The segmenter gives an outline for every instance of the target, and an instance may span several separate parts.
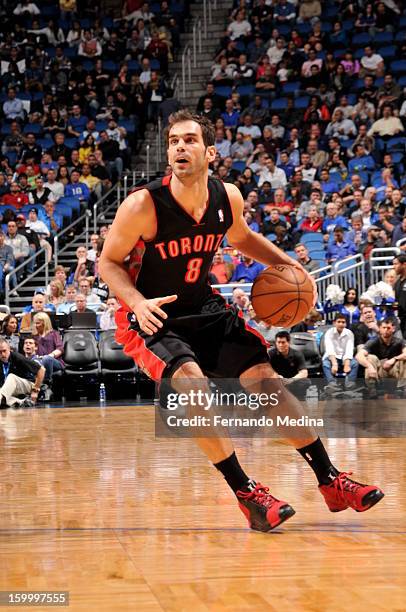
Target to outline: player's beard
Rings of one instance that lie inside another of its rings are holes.
[[[196,179],[204,173],[206,169],[205,156],[201,159],[188,161],[183,168],[179,168],[175,161],[171,166],[173,174],[181,181],[186,179],[190,179],[196,176]]]

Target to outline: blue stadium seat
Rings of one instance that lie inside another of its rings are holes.
[[[236,170],[238,172],[242,173],[246,167],[246,162],[242,161],[234,161],[232,165],[232,169]]]
[[[65,145],[70,148],[73,149],[75,149],[78,145],[78,139],[76,138],[66,138],[65,141]]]
[[[400,77],[397,81],[399,86],[402,87],[406,87],[406,75],[402,75],[404,76],[400,76]]]
[[[302,96],[295,99],[294,106],[297,109],[306,109],[309,103],[310,97],[308,96]]]
[[[111,60],[104,60],[103,63],[103,69],[114,73],[114,72],[118,72],[119,68],[119,64],[118,63]]]
[[[265,236],[268,240],[273,241],[276,239],[276,234],[272,233],[270,233]]]
[[[324,243],[324,239],[322,234],[318,232],[307,232],[302,235],[300,242],[304,244],[313,243],[317,243],[323,245]]]
[[[242,96],[249,96],[254,94],[255,92],[255,86],[252,84],[248,84],[244,85],[239,85],[237,88],[237,92]]]
[[[381,55],[383,59],[391,59],[396,57],[397,51],[396,47],[393,44],[392,46],[382,47],[377,50],[377,53]]]
[[[26,134],[31,132],[37,135],[38,134],[42,134],[43,130],[43,128],[41,124],[35,123],[28,123],[24,126],[23,131],[23,133]]]
[[[296,94],[300,89],[301,85],[300,81],[296,81],[294,82],[287,83],[282,86],[282,88],[284,93],[287,94],[291,93]]]
[[[406,60],[396,60],[390,63],[390,71],[396,75],[401,74],[406,74]]]
[[[141,67],[139,63],[135,60],[130,60],[127,62],[128,70],[131,73],[136,73],[141,72]]]
[[[324,262],[326,258],[326,254],[324,250],[310,250],[309,248],[309,254],[311,258],[312,259]]]
[[[217,86],[219,87],[215,87],[215,93],[220,96],[223,97],[229,98],[231,96],[232,88],[228,86]]]
[[[96,126],[96,130],[100,132],[100,131],[105,130],[108,128],[108,121],[104,120],[98,120],[100,121],[96,121],[95,128]]]
[[[273,110],[282,110],[286,108],[287,104],[287,98],[277,98],[271,102],[270,108]]]
[[[393,40],[393,33],[391,32],[377,32],[374,37],[374,43],[391,43]]]
[[[78,198],[72,197],[63,197],[58,200],[58,206],[60,205],[64,206],[68,206],[73,210],[79,213],[80,209],[80,202]]]
[[[406,142],[406,137],[398,136],[399,137],[394,137],[389,139],[386,144],[388,150],[405,150]]]
[[[152,70],[160,70],[160,64],[159,60],[155,59],[151,59],[150,62],[150,66]]]
[[[91,59],[84,59],[83,62],[83,68],[87,71],[89,72],[93,70],[95,65],[95,62]]]
[[[364,47],[369,44],[371,44],[373,39],[371,37],[368,33],[358,33],[353,36],[352,41],[352,46],[357,47]]]

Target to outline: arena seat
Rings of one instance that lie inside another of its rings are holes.
[[[291,348],[297,350],[303,354],[308,372],[309,378],[321,376],[321,359],[315,335],[307,332],[293,332],[291,335]]]
[[[64,383],[65,397],[69,398],[76,395],[82,391],[87,396],[96,395],[97,384],[99,380],[100,372],[100,365],[97,344],[94,336],[90,331],[78,330],[76,331],[67,331],[64,336],[64,354],[65,370]]]

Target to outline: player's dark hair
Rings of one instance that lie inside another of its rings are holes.
[[[291,339],[290,333],[286,331],[279,331],[281,332],[277,332],[275,336],[275,340],[280,339],[286,339],[289,343]]]
[[[165,129],[165,140],[167,147],[169,143],[169,132],[174,125],[181,122],[189,121],[193,121],[199,124],[201,128],[203,141],[206,148],[209,146],[214,146],[215,142],[215,129],[213,123],[205,117],[191,112],[185,109],[170,114],[168,121],[168,125]]]

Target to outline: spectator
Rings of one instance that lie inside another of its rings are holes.
[[[12,248],[15,264],[15,268],[19,266],[28,258],[30,251],[29,243],[26,237],[22,235],[17,233],[17,225],[15,221],[9,221],[7,225],[8,230],[6,235],[5,242],[6,245]],[[18,280],[22,279],[23,271],[20,269],[18,277]]]
[[[261,187],[265,181],[268,181],[271,185],[273,189],[284,188],[286,187],[287,183],[286,175],[284,171],[276,166],[273,158],[269,157],[265,163],[265,169],[261,170],[259,174],[258,187]]]
[[[210,268],[210,273],[214,278],[214,284],[225,284],[229,282],[232,277],[234,268],[233,264],[228,262],[224,262],[223,252],[221,248],[216,251],[216,252],[213,258],[213,262]]]
[[[64,287],[63,283],[59,280],[54,278],[49,282],[49,288],[48,303],[53,305],[57,311],[58,306],[64,302]]]
[[[392,246],[396,246],[399,240],[406,238],[406,216],[402,219],[401,223],[394,228],[392,236]]]
[[[17,182],[13,181],[10,186],[10,193],[5,194],[2,199],[2,204],[8,206],[12,206],[17,209],[20,209],[28,203],[28,198],[27,194],[21,192],[20,186]]]
[[[358,292],[356,288],[350,287],[345,293],[344,297],[343,304],[339,305],[339,313],[345,316],[347,322],[347,326],[353,325],[359,322],[361,313],[358,304]]]
[[[16,97],[16,91],[14,88],[10,88],[7,93],[8,98],[3,104],[3,112],[5,117],[7,121],[18,121],[23,122],[25,118],[24,106],[22,100]]]
[[[360,75],[363,76],[367,75],[372,76],[382,76],[385,68],[384,63],[382,56],[374,52],[371,46],[367,45],[364,50],[365,55],[361,59],[361,69]]]
[[[297,244],[294,250],[297,256],[297,260],[303,267],[307,272],[312,272],[319,269],[319,265],[317,261],[313,261],[309,255],[309,252],[307,248],[304,244]]]
[[[401,120],[393,115],[393,110],[391,105],[385,104],[382,108],[382,118],[375,121],[372,125],[368,132],[368,136],[374,136],[375,134],[381,137],[387,139],[396,135],[404,132],[404,128]]]
[[[321,232],[323,222],[320,216],[319,209],[315,206],[310,206],[306,218],[300,222],[299,228],[300,232],[304,233],[311,232]]]
[[[43,220],[50,233],[51,237],[55,236],[63,226],[63,217],[56,212],[55,211],[55,205],[53,201],[47,200],[45,203],[42,216],[42,220]]]
[[[80,181],[81,173],[77,170],[72,170],[70,178],[70,182],[65,188],[65,196],[69,197],[73,197],[78,198],[84,208],[86,208],[90,198],[90,191],[86,183]]]
[[[54,201],[54,197],[50,189],[45,186],[41,175],[35,179],[35,189],[31,190],[28,195],[29,203],[34,206],[44,206],[47,200]]]
[[[353,387],[357,377],[358,367],[357,360],[353,358],[354,350],[354,335],[352,331],[346,327],[346,315],[338,313],[335,317],[333,327],[327,330],[324,336],[325,348],[322,363],[324,375],[329,383],[334,383],[337,375],[341,375],[345,377],[347,386]]]
[[[248,309],[250,305],[250,301],[248,296],[244,289],[238,287],[234,287],[232,294],[232,300],[235,307],[245,315],[248,316]]]
[[[357,349],[364,345],[371,339],[376,337],[379,330],[376,317],[376,314],[372,305],[360,305],[360,317],[359,322],[351,327],[354,334],[354,341]]]
[[[70,312],[84,313],[95,312],[88,308],[87,305],[87,299],[85,295],[81,293],[76,293],[74,300],[75,304],[71,307]]]
[[[37,401],[38,397],[45,374],[45,368],[31,360],[27,359],[16,351],[12,352],[8,342],[3,336],[0,340],[0,360],[2,364],[0,371],[0,405],[4,404],[9,407],[16,406],[33,407]],[[31,381],[34,376],[35,378],[34,382]]]
[[[393,378],[397,380],[399,388],[404,388],[406,383],[406,341],[395,337],[395,323],[390,319],[385,319],[380,321],[378,325],[379,329],[378,337],[370,340],[357,352],[356,358],[359,364],[365,368],[365,380],[370,390],[370,397],[377,397],[377,392],[376,383],[385,378]]]
[[[344,229],[340,226],[335,226],[333,233],[334,237],[333,241],[328,245],[326,255],[327,260],[330,264],[356,254],[357,250],[354,244],[350,241],[344,237]]]
[[[102,304],[100,298],[92,289],[92,284],[90,278],[80,278],[78,284],[78,288],[81,294],[85,295],[87,300],[87,306],[92,310],[97,311],[102,309]]]
[[[120,152],[118,143],[110,138],[106,130],[102,130],[100,133],[100,142],[98,146],[99,150],[102,152],[103,158],[107,165],[110,174],[117,178],[121,176],[123,169],[123,162],[120,156]]]
[[[94,262],[89,260],[87,257],[87,250],[85,246],[81,246],[76,249],[77,262],[72,265],[69,272],[68,279],[68,284],[74,283],[78,284],[80,279],[84,277],[90,277],[94,278]]]
[[[64,368],[64,363],[62,359],[63,353],[63,342],[61,336],[58,331],[53,329],[51,321],[48,315],[44,312],[38,312],[33,315],[32,334],[38,345],[37,355],[42,357],[47,356],[48,360],[52,366],[52,372],[62,371]]]
[[[233,282],[241,282],[252,283],[258,275],[265,267],[264,265],[260,263],[255,261],[251,258],[247,256],[243,255],[241,263],[237,265],[233,273],[231,280]]]
[[[348,229],[348,224],[346,218],[338,214],[338,208],[336,204],[332,202],[329,202],[326,207],[326,214],[324,218],[322,229],[326,239],[328,240],[331,234],[332,234],[336,227],[340,227],[344,229]]]
[[[60,198],[64,196],[64,186],[62,182],[56,180],[56,176],[57,174],[55,169],[51,168],[46,172],[47,180],[43,186],[44,190],[48,189],[52,195],[49,199],[57,203]]]
[[[67,285],[65,290],[64,299],[61,303],[57,306],[56,311],[57,314],[68,314],[72,309],[75,305],[75,299],[77,292],[75,285]]]
[[[116,311],[120,308],[120,304],[115,296],[111,296],[107,299],[106,306],[106,310],[103,311],[100,317],[100,326],[101,330],[106,331],[112,329],[116,329],[117,327],[115,320],[115,315]]]
[[[243,10],[239,10],[236,14],[235,18],[229,25],[227,31],[228,36],[232,41],[237,40],[241,38],[244,39],[248,37],[251,33],[251,24],[245,19]]]
[[[370,259],[371,251],[375,248],[379,248],[385,246],[383,241],[380,236],[381,231],[379,227],[374,225],[370,225],[367,231],[367,240],[359,245],[358,251],[363,255],[366,260]]]
[[[16,316],[9,314],[3,320],[1,324],[1,336],[5,338],[9,344],[12,351],[19,351],[20,337],[18,330],[18,320]]]

